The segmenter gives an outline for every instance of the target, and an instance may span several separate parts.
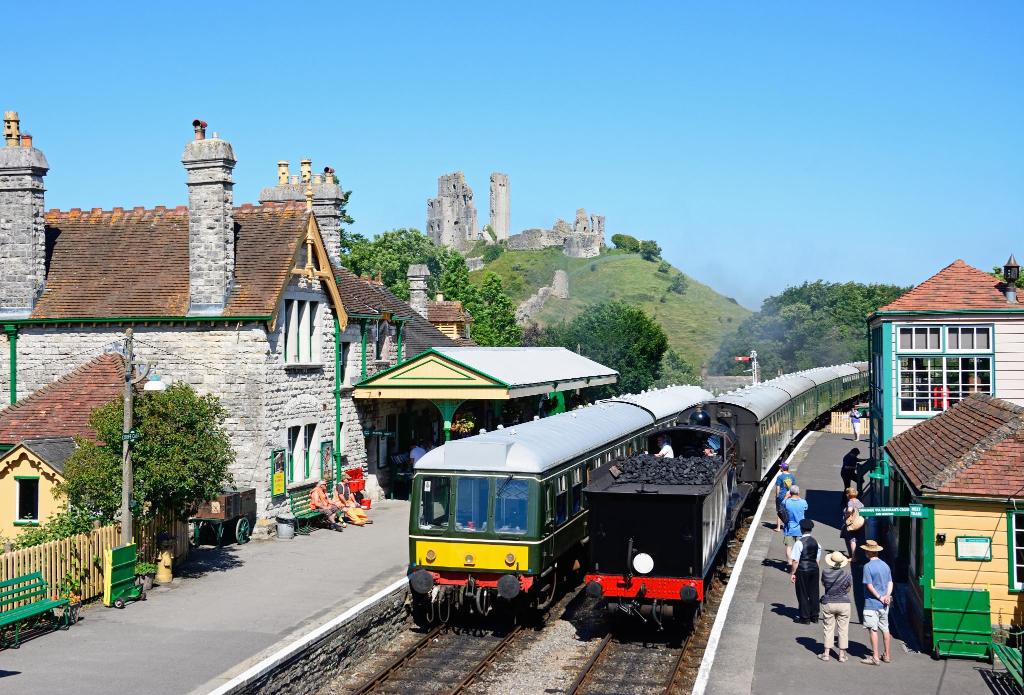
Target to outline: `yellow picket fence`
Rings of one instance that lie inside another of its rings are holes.
[[[66,575],[80,576],[82,580],[81,596],[84,602],[103,594],[103,564],[104,551],[120,545],[120,526],[115,524],[95,529],[88,533],[23,549],[0,553],[0,581],[36,572],[41,573],[53,596],[57,596]],[[173,532],[175,563],[181,562],[188,555],[188,524],[166,516],[160,516],[135,528],[135,539],[140,551],[139,559],[155,562],[159,551],[156,541],[157,534],[165,530]]]

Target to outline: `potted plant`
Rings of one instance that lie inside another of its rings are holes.
[[[69,603],[65,609],[69,614],[68,622],[73,623],[77,622],[79,610],[82,604],[82,579],[69,570],[63,577],[59,589],[61,598],[67,599]]]
[[[143,589],[143,591],[150,591],[153,585],[153,581],[157,571],[157,567],[155,563],[137,561],[135,567],[135,571],[137,582]]]

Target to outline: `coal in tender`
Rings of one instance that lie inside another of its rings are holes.
[[[610,470],[616,483],[635,483],[669,485],[708,485],[712,484],[722,463],[720,458],[700,457],[659,458],[650,454],[638,454],[625,458],[621,458],[614,461]]]

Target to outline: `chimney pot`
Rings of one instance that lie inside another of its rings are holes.
[[[23,133],[21,136],[21,143],[22,147],[31,149],[33,146],[33,138],[31,134],[27,133]]]
[[[299,183],[299,177],[300,176],[294,175],[292,176],[291,177],[291,184],[296,185]]]
[[[311,182],[311,160],[307,158],[300,161],[301,181],[303,184]]]
[[[436,294],[436,301],[438,302],[442,302],[444,301],[444,297],[443,293],[439,292],[437,293]]]
[[[285,160],[280,160],[278,163],[278,185],[280,186],[287,185],[289,178],[289,162]]]
[[[204,140],[205,138],[206,129],[208,124],[206,122],[199,119],[195,119],[192,123],[194,128],[195,136],[195,140]]]
[[[20,124],[18,113],[14,111],[8,111],[4,113],[4,135],[7,147],[15,147],[19,146],[20,142],[19,124]]]

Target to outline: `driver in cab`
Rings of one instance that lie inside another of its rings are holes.
[[[669,439],[665,434],[658,437],[657,442],[660,450],[654,456],[658,458],[674,458],[674,451]]]

